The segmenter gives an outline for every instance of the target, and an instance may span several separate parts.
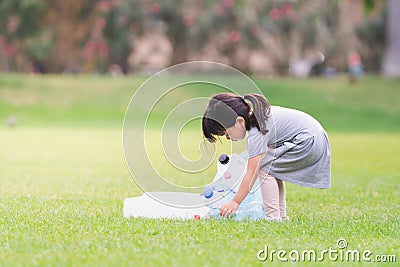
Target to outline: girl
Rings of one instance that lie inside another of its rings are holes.
[[[326,132],[316,119],[305,113],[297,110],[275,106],[271,106],[264,96],[257,94],[248,94],[242,97],[231,93],[222,93],[213,96],[209,102],[202,121],[203,136],[211,142],[215,142],[218,136],[224,136],[229,140],[235,141],[244,139],[247,132],[247,146],[249,157],[247,167],[247,171],[233,200],[220,208],[220,215],[224,217],[233,216],[240,204],[250,191],[257,177],[260,179],[261,193],[263,198],[265,218],[273,220],[286,220],[286,201],[284,181],[303,186],[318,188],[330,188],[330,146]]]

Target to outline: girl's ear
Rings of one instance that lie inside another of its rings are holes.
[[[241,125],[242,126],[246,125],[245,124],[245,119],[243,117],[239,116],[236,118],[236,123]]]

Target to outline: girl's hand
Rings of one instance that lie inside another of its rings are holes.
[[[233,217],[239,206],[239,202],[238,204],[235,200],[232,200],[220,208],[220,216],[224,217],[229,218]]]

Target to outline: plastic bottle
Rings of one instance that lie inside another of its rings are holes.
[[[208,199],[213,197],[217,191],[219,193],[226,192],[229,190],[233,190],[239,186],[241,180],[246,172],[247,164],[247,152],[245,153],[228,155],[223,153],[219,158],[217,165],[217,173],[212,183],[205,187],[203,194],[204,197]]]
[[[217,165],[217,174],[214,180],[218,178],[223,177],[225,180],[231,187],[239,182],[243,177],[246,173],[247,168],[248,154],[246,150],[240,154],[235,153],[231,155],[224,154],[220,155]]]
[[[245,219],[252,220],[263,219],[264,217],[264,211],[263,202],[260,190],[255,190],[250,192],[242,202],[239,207],[235,214],[235,219],[239,221]]]
[[[238,221],[245,220],[256,220],[264,218],[264,213],[263,202],[260,190],[254,190],[249,193],[240,205],[233,218]],[[220,218],[220,207],[227,203],[228,201],[232,200],[235,194],[231,190],[225,197],[218,200],[209,204],[210,209],[206,217]]]
[[[210,217],[220,217],[220,207],[233,199],[246,172],[248,155],[246,150],[240,154],[234,154],[230,155],[222,154],[219,158],[217,165],[217,173],[213,182],[205,187],[203,195],[207,200],[207,204],[210,208],[208,215]],[[235,220],[239,220],[248,219],[252,220],[257,219],[262,219],[264,215],[263,208],[263,203],[258,180],[257,180],[253,187],[253,188],[242,202],[234,216]]]

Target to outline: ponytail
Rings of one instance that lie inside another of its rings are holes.
[[[216,136],[223,136],[226,129],[235,125],[237,117],[240,116],[245,119],[245,127],[247,131],[254,127],[255,127],[264,135],[268,132],[267,127],[267,121],[270,110],[270,105],[267,99],[263,95],[257,94],[248,94],[242,97],[231,93],[222,93],[215,95],[210,99],[203,117],[202,124],[203,136],[211,142],[216,142]]]
[[[252,114],[251,113],[249,125],[250,124],[256,126],[260,132],[264,135],[268,132],[267,127],[267,120],[269,116],[270,110],[270,105],[268,101],[263,95],[259,94],[247,94],[243,96],[243,100],[250,106]]]

